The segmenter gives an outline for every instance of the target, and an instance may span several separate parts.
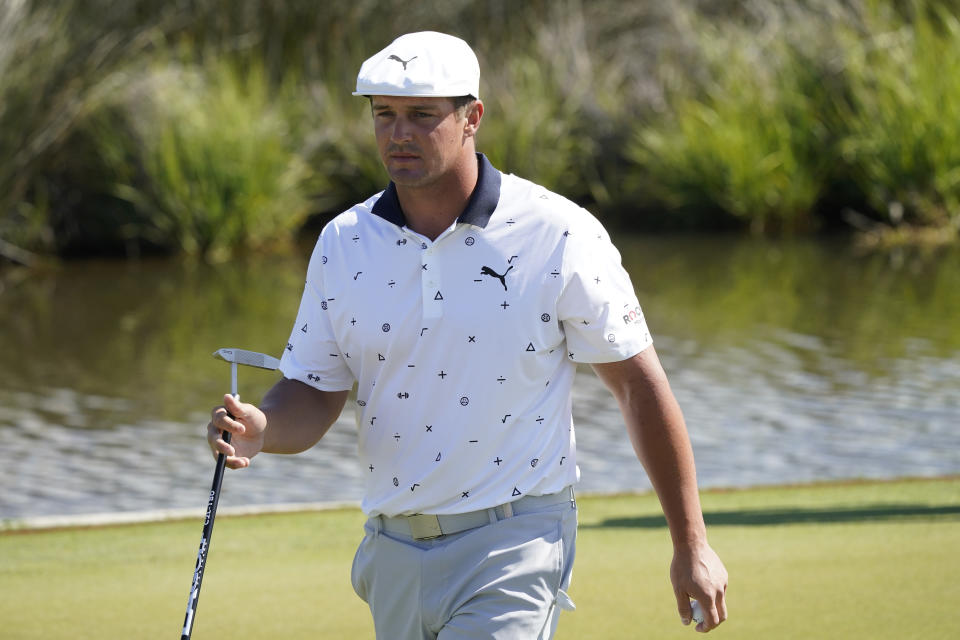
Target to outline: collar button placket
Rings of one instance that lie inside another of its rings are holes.
[[[422,246],[427,248],[420,252],[421,260],[421,267],[420,271],[423,315],[424,319],[441,317],[443,312],[443,306],[442,279],[438,263],[435,258],[436,254],[435,246],[427,246],[425,242]]]

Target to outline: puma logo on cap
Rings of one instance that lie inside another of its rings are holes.
[[[394,60],[400,62],[403,66],[404,70],[408,69],[407,68],[407,64],[419,56],[414,56],[406,61],[402,59],[396,55],[391,55],[387,58],[390,60]]]

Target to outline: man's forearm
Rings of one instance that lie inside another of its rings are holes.
[[[594,369],[612,392],[618,403],[632,444],[651,481],[660,501],[675,545],[688,545],[703,541],[706,537],[697,487],[694,459],[681,410],[672,392],[654,349],[652,347],[624,362],[596,365]]]
[[[658,496],[675,546],[688,546],[706,542],[706,535],[699,498],[693,454],[681,412],[668,388],[669,397],[644,398],[638,405],[630,407],[630,417],[627,425],[631,440]]]
[[[697,600],[705,612],[703,621],[698,624],[697,631],[709,631],[727,618],[725,595],[727,584],[727,571],[708,543],[699,498],[693,454],[683,417],[653,347],[623,362],[597,365],[593,367],[617,399],[632,443],[656,491],[669,527],[674,549],[670,575],[677,602],[677,610],[685,624],[689,623],[691,612],[690,598]]]
[[[270,453],[290,454],[304,451],[310,448],[318,442],[338,418],[344,406],[348,391],[329,392],[320,391],[301,382],[284,378],[272,387],[263,398],[260,407],[267,419],[267,426],[264,435],[264,444],[262,451]]]

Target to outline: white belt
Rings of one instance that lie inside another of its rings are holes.
[[[525,496],[518,499],[492,508],[458,514],[418,514],[407,516],[379,517],[383,530],[395,534],[408,536],[416,540],[424,540],[457,533],[482,526],[517,515],[565,503],[575,506],[574,490],[571,486],[557,493],[538,496]]]

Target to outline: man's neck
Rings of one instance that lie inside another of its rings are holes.
[[[407,187],[396,185],[397,196],[409,228],[433,241],[444,231],[451,226],[464,210],[477,184],[479,173],[478,160],[473,152],[469,156],[465,156],[458,170],[452,171],[442,179],[423,187]]]

